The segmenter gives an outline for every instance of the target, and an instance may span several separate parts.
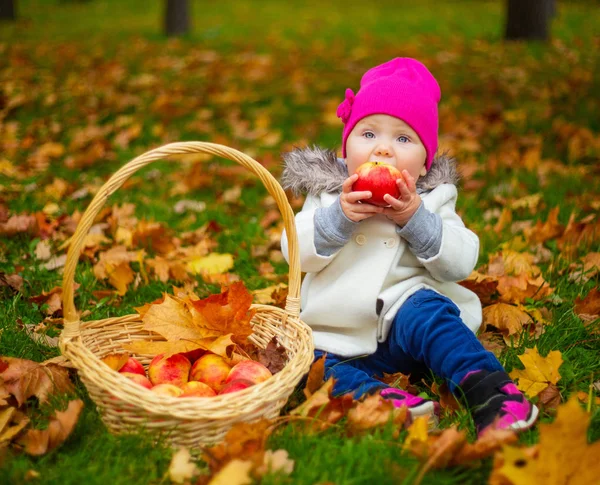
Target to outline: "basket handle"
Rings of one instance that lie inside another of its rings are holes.
[[[71,240],[63,275],[63,284],[64,338],[78,337],[80,333],[80,321],[74,303],[74,286],[75,270],[86,237],[96,217],[106,202],[109,196],[119,189],[132,174],[154,161],[173,155],[196,153],[204,153],[220,156],[239,163],[255,174],[274,198],[283,217],[289,248],[289,286],[285,309],[291,315],[297,317],[300,312],[299,292],[300,288],[300,268],[297,233],[294,221],[294,214],[282,187],[267,169],[246,154],[223,145],[205,142],[178,142],[165,145],[147,152],[137,157],[122,167],[100,188],[83,215]]]

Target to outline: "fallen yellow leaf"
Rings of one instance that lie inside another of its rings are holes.
[[[529,485],[533,484],[556,485],[576,484],[581,485],[594,485],[598,483],[598,456],[600,456],[600,440],[590,445],[587,440],[587,433],[591,416],[579,406],[575,395],[568,402],[558,408],[555,421],[549,424],[543,423],[539,425],[540,437],[537,454],[528,453],[529,450],[508,446],[503,447],[501,459],[502,464],[494,469],[489,482],[509,485]]]
[[[233,268],[234,264],[233,256],[229,254],[212,253],[207,256],[197,258],[190,260],[187,264],[187,270],[193,274],[207,274],[209,275],[226,273],[228,271]]]
[[[550,384],[556,384],[561,378],[559,368],[563,362],[562,356],[560,351],[551,351],[546,357],[542,357],[539,353],[536,346],[532,349],[526,349],[525,353],[519,357],[525,368],[524,370],[516,369],[510,373],[510,378],[518,380],[517,387],[526,393],[528,397],[534,397],[542,391]]]

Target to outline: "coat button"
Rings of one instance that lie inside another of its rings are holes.
[[[396,243],[396,239],[394,238],[390,238],[385,241],[385,245],[389,248],[391,248],[395,247]]]
[[[366,236],[363,234],[357,234],[355,238],[356,243],[361,246],[365,244],[367,240]]]

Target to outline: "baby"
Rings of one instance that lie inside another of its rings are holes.
[[[301,292],[301,317],[313,330],[316,359],[325,354],[326,377],[335,377],[334,394],[352,393],[356,399],[377,391],[396,406],[407,406],[412,416],[428,415],[435,420],[439,412],[438,404],[384,384],[376,378],[386,373],[418,374],[428,369],[447,380],[451,390],[468,405],[479,434],[490,427],[520,430],[530,428],[537,419],[538,409],[529,403],[516,387],[493,354],[485,350],[474,334],[481,324],[481,304],[476,294],[456,283],[471,274],[478,260],[479,242],[477,236],[467,228],[455,210],[457,196],[455,160],[436,154],[438,143],[438,105],[441,95],[437,81],[423,64],[411,58],[395,58],[366,72],[356,95],[348,88],[337,112],[344,125],[342,139],[343,161],[332,152],[314,148],[286,153],[282,184],[296,193],[308,193],[303,208],[296,216],[301,268],[306,273]],[[397,180],[400,197],[385,196],[388,208],[369,204],[370,191],[352,191],[358,166],[372,160],[396,166],[403,176]],[[282,238],[282,252],[288,259],[288,242],[284,231]]]

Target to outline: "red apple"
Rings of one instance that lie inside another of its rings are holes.
[[[164,357],[164,354],[159,354],[150,362],[148,370],[148,376],[153,385],[164,384],[162,383],[171,384],[180,387],[188,381],[189,372],[191,367],[190,361],[186,357],[181,354],[175,354],[167,358]]]
[[[158,384],[151,388],[151,391],[157,394],[162,395],[166,395],[174,397],[178,397],[182,395],[184,391],[180,388],[172,384],[163,383],[165,384]]]
[[[118,371],[122,373],[126,372],[133,373],[141,375],[145,377],[146,373],[144,368],[142,364],[136,359],[131,356],[126,363]]]
[[[254,383],[246,379],[235,379],[224,385],[220,391],[219,395],[225,394],[238,391],[245,389],[254,385]]]
[[[352,191],[370,191],[373,197],[360,201],[371,204],[384,207],[389,205],[384,199],[384,194],[389,194],[395,198],[400,198],[400,193],[396,181],[398,178],[402,178],[401,172],[393,166],[382,162],[368,162],[359,166],[355,173],[358,174],[358,178],[352,187]]]
[[[227,384],[238,379],[248,380],[254,384],[257,384],[266,380],[272,375],[268,368],[259,362],[251,360],[243,360],[231,368],[229,373],[225,382]]]
[[[191,368],[189,380],[192,381],[199,381],[204,383],[211,387],[215,392],[219,392],[225,381],[229,373],[231,368],[224,358],[219,355],[212,353],[207,353],[198,359]]]
[[[202,382],[196,381],[190,381],[182,386],[183,394],[179,397],[212,397],[216,395],[216,393],[211,387],[206,384]]]
[[[121,372],[121,374],[125,376],[134,382],[150,390],[153,386],[151,382],[146,377],[136,373],[128,372]]]

